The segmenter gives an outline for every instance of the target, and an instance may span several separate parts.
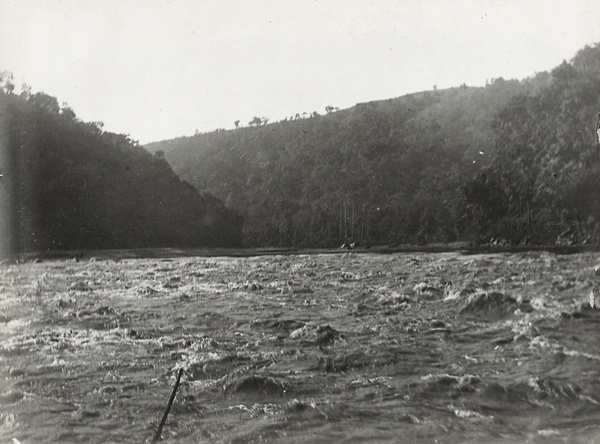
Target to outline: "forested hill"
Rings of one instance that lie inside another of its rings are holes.
[[[373,244],[423,243],[462,240],[520,243],[565,243],[588,242],[596,238],[600,211],[600,166],[594,126],[600,106],[600,47],[596,45],[580,50],[571,61],[523,80],[495,79],[481,89],[463,86],[408,95],[395,99],[360,104],[342,111],[328,106],[325,116],[315,112],[276,123],[257,118],[241,129],[219,131],[150,144],[147,148],[164,156],[177,173],[201,191],[208,191],[240,211],[245,218],[244,239],[247,245],[289,245],[324,246],[339,245],[343,239],[366,240]]]
[[[3,118],[7,118],[4,159],[8,167],[2,177],[4,189],[12,196],[12,253],[54,250],[201,246],[238,246],[241,241],[242,220],[240,214],[226,208],[222,202],[207,194],[201,195],[189,184],[180,180],[163,158],[152,155],[127,136],[103,131],[101,123],[83,123],[70,108],[59,106],[56,98],[40,93],[25,91],[19,96],[15,95],[8,76],[3,76],[0,94],[4,107]]]

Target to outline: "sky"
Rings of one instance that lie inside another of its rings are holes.
[[[234,120],[246,125],[255,116],[269,118],[271,122],[307,112],[325,113],[325,106],[347,108],[358,103],[392,98],[415,92],[461,86],[483,86],[493,78],[523,79],[572,59],[580,48],[600,42],[600,0],[169,0],[0,0],[0,71],[12,71],[17,94],[24,83],[69,105],[83,121],[102,121],[106,131],[127,134],[142,144],[222,128],[234,128]]]

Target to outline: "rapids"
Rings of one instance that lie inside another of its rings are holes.
[[[259,442],[296,443],[510,443],[600,442],[600,313],[590,307],[588,295],[595,282],[594,267],[600,258],[596,253],[562,255],[540,252],[498,254],[422,253],[377,254],[371,253],[284,255],[249,257],[95,258],[81,261],[51,260],[0,266],[0,442],[41,443],[138,443],[150,440],[167,404],[179,367],[185,371],[162,435],[165,443],[236,443]]]

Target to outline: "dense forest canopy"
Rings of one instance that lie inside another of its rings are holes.
[[[569,62],[523,80],[492,79],[484,88],[459,87],[407,95],[396,99],[366,103],[341,111],[329,105],[323,115],[313,112],[270,124],[266,118],[255,118],[244,128],[236,121],[236,130],[223,130],[149,144],[147,149],[163,154],[176,173],[204,192],[209,192],[241,212],[245,219],[244,240],[247,245],[334,246],[348,238],[382,244],[449,242],[459,240],[514,243],[576,243],[597,241],[600,218],[600,161],[593,123],[600,108],[600,45],[586,46]]]
[[[127,136],[104,131],[102,122],[82,122],[68,106],[60,106],[57,99],[40,92],[33,94],[28,87],[17,97],[9,75],[3,74],[0,95],[7,120],[4,155],[8,167],[2,177],[4,189],[11,197],[11,211],[12,253],[53,250],[202,246],[239,246],[241,241],[242,219],[238,212],[227,209],[222,202],[207,193],[200,195],[193,186],[179,179],[162,156],[151,154]]]

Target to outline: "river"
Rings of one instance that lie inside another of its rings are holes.
[[[564,255],[542,252],[492,254],[430,253],[344,253],[240,257],[92,258],[79,261],[55,259],[0,266],[0,441],[11,443],[149,443],[166,407],[179,368],[185,371],[162,434],[164,443],[532,443],[600,443],[600,312],[590,307],[588,295],[596,281],[594,270],[600,259],[596,252]]]

